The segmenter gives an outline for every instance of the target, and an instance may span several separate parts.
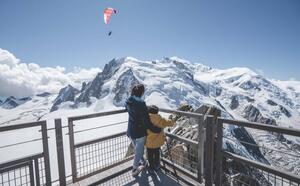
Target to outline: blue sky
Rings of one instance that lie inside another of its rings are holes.
[[[98,67],[103,68],[104,64],[115,57],[131,56],[143,60],[160,59],[165,56],[176,56],[217,68],[227,68],[239,66],[248,67],[254,70],[263,71],[267,77],[285,80],[292,78],[300,81],[300,0],[294,0],[162,0],[66,0],[62,1],[58,0],[45,1],[35,0],[0,0],[0,48],[8,50],[18,58],[27,63],[31,62],[50,67],[61,66],[71,71],[75,65],[83,68]],[[112,17],[110,26],[103,24],[103,9],[108,6],[118,9],[118,15]],[[112,36],[108,38],[107,33],[112,29]]]

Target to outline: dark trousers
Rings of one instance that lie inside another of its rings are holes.
[[[160,148],[147,148],[147,154],[149,163],[149,167],[152,168],[158,167],[160,164],[160,157],[159,152]]]

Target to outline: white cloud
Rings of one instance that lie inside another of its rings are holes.
[[[292,77],[291,78],[290,76],[289,81],[297,81],[296,78]]]
[[[263,76],[265,74],[263,70],[261,69],[257,69],[254,71],[258,74]]]
[[[57,92],[63,87],[69,84],[75,87],[80,89],[82,82],[89,81],[95,77],[97,73],[102,71],[98,68],[83,69],[76,66],[72,72],[66,72],[64,67],[57,66],[56,68],[50,67],[41,67],[34,63],[28,63],[30,64],[23,63],[12,54],[9,52],[0,48],[0,96],[10,96],[21,97],[33,95],[38,93],[47,92]]]

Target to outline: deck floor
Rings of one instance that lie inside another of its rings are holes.
[[[166,186],[170,186],[191,185],[201,185],[197,183],[184,182],[180,179],[177,180],[172,174],[168,173],[167,173],[163,170],[160,171],[154,175],[149,174],[147,170],[142,171],[137,177],[132,177],[131,174],[131,169],[132,161],[130,161],[118,166],[93,176],[89,178],[76,183],[71,184],[69,185],[76,186],[97,185],[110,186],[114,186],[123,185],[128,186],[132,185],[137,186],[137,185],[146,186],[155,186],[159,185]]]

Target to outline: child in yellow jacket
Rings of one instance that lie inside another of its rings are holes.
[[[164,144],[165,140],[165,135],[163,130],[159,133],[153,133],[152,131],[148,130],[147,131],[147,136],[145,145],[147,149],[147,153],[149,164],[149,169],[148,169],[151,174],[154,170],[157,171],[160,169],[160,158],[159,153],[160,147]],[[175,122],[176,121],[169,120],[164,118],[158,114],[159,110],[157,106],[153,105],[152,105],[148,107],[149,116],[152,124],[162,129],[169,126],[173,126]]]

